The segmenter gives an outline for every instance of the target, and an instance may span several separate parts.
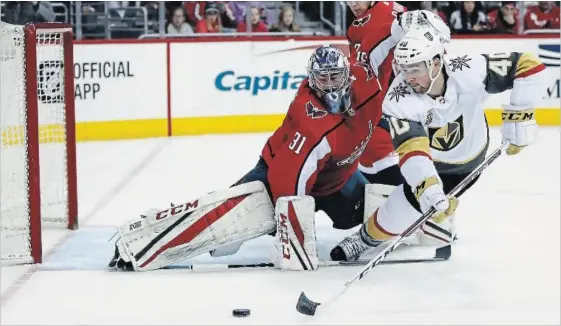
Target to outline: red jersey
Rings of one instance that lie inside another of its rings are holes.
[[[370,62],[381,83],[383,91],[389,87],[392,74],[393,49],[401,36],[396,36],[392,37],[391,29],[391,25],[397,14],[397,13],[405,11],[404,7],[394,2],[376,2],[376,4],[368,9],[365,13],[354,20],[347,32],[347,38],[349,42],[350,59],[354,61],[366,62]]]
[[[253,33],[257,32],[266,33],[268,32],[268,28],[266,24],[262,21],[260,21],[256,24],[252,24],[252,31]],[[237,32],[241,32],[242,33],[247,32],[247,26],[246,22],[239,22],[237,28]]]
[[[370,64],[377,75],[384,94],[393,80],[393,70],[392,66],[393,56],[393,50],[402,35],[395,35],[392,37],[391,25],[398,12],[402,12],[406,10],[404,7],[394,2],[376,2],[376,4],[368,9],[365,13],[355,19],[347,31],[347,37],[349,42],[350,58],[351,63],[357,61]],[[362,169],[364,172],[375,173],[381,169],[374,169],[374,163],[387,156],[393,152],[394,148],[390,134],[385,130],[381,128],[375,128],[373,139],[360,158],[360,164],[367,169]],[[374,126],[378,124],[382,114],[382,107],[380,102],[380,106],[376,108]]]
[[[376,77],[369,66],[358,63],[351,66],[351,73],[356,79],[351,86],[351,109],[355,111],[355,115],[329,114],[306,79],[302,82],[282,124],[268,140],[262,151],[262,156],[268,167],[268,179],[274,202],[281,196],[299,195],[324,196],[340,190],[358,167],[358,159],[370,141],[375,124],[372,114],[381,104],[383,99]]]
[[[518,17],[518,10],[517,8],[513,14],[514,20],[514,25],[509,25],[503,20],[501,16],[500,9],[496,9],[488,13],[487,18],[490,29],[500,32],[505,33],[509,33],[518,34],[518,28],[519,24]]]
[[[560,29],[560,8],[554,5],[548,12],[545,12],[540,9],[539,6],[532,6],[528,7],[524,19],[524,25],[526,29]]]

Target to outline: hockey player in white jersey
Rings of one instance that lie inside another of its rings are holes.
[[[423,28],[407,32],[397,45],[394,53],[396,67],[400,72],[392,84],[383,102],[384,126],[390,131],[399,159],[400,169],[407,183],[397,187],[383,204],[371,214],[357,232],[346,238],[331,251],[332,260],[355,260],[364,252],[401,233],[433,206],[438,212],[425,225],[408,239],[413,244],[441,244],[453,242],[455,235],[453,215],[458,205],[458,198],[445,196],[452,189],[484,160],[489,142],[488,125],[485,117],[483,103],[488,96],[512,89],[510,102],[503,105],[502,121],[502,139],[511,142],[506,154],[514,155],[535,141],[538,128],[534,116],[534,109],[544,90],[544,65],[531,53],[508,53],[475,55],[467,54],[445,54],[445,49],[432,30]],[[369,200],[367,188],[366,206]]]

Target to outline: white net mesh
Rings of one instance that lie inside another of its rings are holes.
[[[64,59],[63,36],[62,31],[38,29],[36,39],[37,57],[39,126],[41,193],[41,214],[43,222],[54,223],[60,223],[63,227],[68,223],[67,168],[64,87]]]
[[[26,71],[24,37],[24,27],[0,23],[0,213],[0,247],[2,264],[31,262],[30,214],[28,200],[29,178],[26,125],[27,121],[26,108],[29,104],[26,101],[26,87],[37,87],[38,97],[40,182],[41,186],[41,214],[43,227],[53,225],[66,226],[68,222],[67,179],[64,89],[64,75],[63,71],[64,53],[61,30],[52,29],[44,30],[38,29],[36,33],[37,65],[37,85],[26,85]]]
[[[26,159],[27,153],[27,142],[25,130],[26,120],[25,109],[26,105],[25,88],[24,32],[22,27],[9,25],[0,23],[0,128],[1,134],[0,153],[0,246],[2,263],[6,260],[30,260],[29,210],[27,198],[28,180],[28,167]]]

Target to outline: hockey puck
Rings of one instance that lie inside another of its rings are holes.
[[[248,309],[234,309],[232,312],[233,316],[236,317],[246,317],[250,315],[250,310]]]

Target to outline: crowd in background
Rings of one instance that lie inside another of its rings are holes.
[[[190,35],[204,33],[239,33],[248,31],[261,33],[300,32],[302,20],[322,22],[319,16],[319,2],[294,1],[268,2],[215,1],[166,1],[165,6],[165,33],[169,35]],[[514,1],[418,1],[402,3],[410,9],[426,9],[437,13],[450,27],[453,33],[505,33],[518,34],[528,29],[537,30],[550,29],[559,31],[560,25],[559,1],[520,2]],[[74,2],[34,1],[10,1],[1,3],[2,21],[15,24],[23,24],[27,22],[39,22],[60,21],[60,10],[72,13]],[[81,5],[81,19],[85,20],[84,26],[95,30],[101,14],[109,12],[103,6],[109,7],[112,20],[126,19],[130,8],[139,8],[143,11],[135,11],[132,15],[145,15],[145,21],[158,23],[160,1],[120,1],[92,2],[84,1]],[[326,16],[334,13],[334,6],[341,6],[340,2],[324,2],[322,10]],[[353,19],[351,11],[346,9],[346,24],[350,24]],[[74,24],[74,14],[64,16],[67,22]],[[139,36],[136,34],[121,34],[125,37]],[[524,10],[524,16],[520,15],[520,10]],[[93,34],[95,39],[100,34]]]
[[[295,12],[293,7],[287,4],[280,7],[279,13],[277,17],[270,17],[270,12],[263,5],[258,2],[212,2],[196,1],[198,2],[171,3],[168,9],[171,14],[166,30],[167,34],[211,33],[220,33],[227,29],[234,29],[238,32],[246,32],[248,29],[247,23],[250,23],[252,32],[258,32],[262,33],[273,32],[300,32],[300,27],[295,22]],[[250,15],[249,20],[246,16],[247,12]]]
[[[523,22],[519,22],[519,13],[521,2],[513,1],[503,1],[499,3],[472,1],[464,1],[458,6],[451,5],[450,3],[437,2],[435,7],[430,9],[441,17],[450,27],[453,33],[504,33],[519,34],[519,24],[523,23],[523,30],[552,29],[560,29],[560,21],[559,17],[560,13],[558,3],[551,1],[541,1],[536,4],[526,6],[526,12],[523,17]]]

